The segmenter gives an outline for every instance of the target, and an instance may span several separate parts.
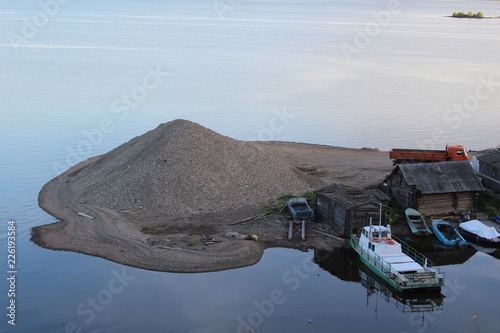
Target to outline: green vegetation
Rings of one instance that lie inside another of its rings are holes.
[[[264,206],[266,211],[271,211],[275,213],[279,213],[286,204],[287,203],[289,199],[297,197],[297,196],[290,194],[286,195],[283,195],[276,199],[275,203],[268,205]],[[316,205],[316,195],[313,191],[309,191],[304,193],[301,197],[302,197],[306,198],[310,207],[314,210]]]
[[[271,211],[274,213],[279,213],[283,207],[288,201],[290,199],[296,196],[290,194],[288,195],[283,195],[276,199],[276,201],[272,204],[264,206],[266,211]]]
[[[476,211],[483,211],[487,213],[489,217],[500,215],[500,199],[497,198],[492,196],[486,192],[484,192],[480,194],[476,209],[478,210]]]
[[[484,14],[482,12],[474,13],[471,11],[467,12],[469,13],[459,12],[454,12],[452,15],[452,17],[463,18],[484,18]]]
[[[312,192],[313,191],[309,191],[305,193],[304,192],[303,197],[307,199],[309,206],[314,210],[316,207],[316,193]]]
[[[146,227],[141,230],[141,231],[146,234],[153,235],[162,235],[166,233],[167,231],[165,227],[156,227],[148,228],[150,227]]]
[[[388,218],[388,222],[390,225],[394,225],[403,221],[405,221],[404,209],[397,205],[393,205],[389,215]]]

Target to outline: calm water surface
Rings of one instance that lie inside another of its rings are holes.
[[[251,267],[207,274],[174,274],[143,271],[84,255],[40,249],[29,241],[31,227],[56,221],[37,206],[39,188],[65,168],[85,158],[105,152],[163,122],[179,118],[190,119],[231,137],[243,140],[287,140],[352,147],[443,147],[447,143],[459,143],[475,150],[499,145],[500,65],[500,20],[460,20],[444,17],[456,11],[483,11],[485,15],[500,16],[499,2],[431,1],[402,1],[392,8],[386,1],[127,1],[44,2],[20,1],[0,3],[0,110],[1,114],[0,205],[0,252],[4,258],[0,270],[1,332],[246,332],[250,329],[263,332],[385,331],[390,332],[500,332],[495,292],[500,281],[499,253],[474,252],[451,256],[457,260],[444,260],[433,250],[448,279],[441,296],[419,301],[433,308],[424,312],[407,312],[411,300],[399,300],[377,286],[352,262],[348,253],[340,252],[327,259],[313,252],[269,249],[259,263]],[[7,324],[7,220],[17,220],[16,327]]]

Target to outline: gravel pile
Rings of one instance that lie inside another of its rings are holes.
[[[289,165],[276,156],[250,143],[242,142],[223,136],[200,125],[186,120],[174,120],[129,141],[104,155],[98,160],[75,174],[69,184],[79,202],[121,210],[143,208],[151,213],[174,215],[179,214],[193,214],[219,211],[263,203],[289,193],[298,194],[311,189],[308,176]]]

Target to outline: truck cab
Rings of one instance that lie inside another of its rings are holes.
[[[466,151],[464,146],[460,145],[447,145],[446,148],[446,160],[449,161],[456,161],[467,160],[469,159]]]

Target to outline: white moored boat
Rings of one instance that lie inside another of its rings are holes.
[[[371,225],[363,227],[360,234],[352,233],[350,243],[353,249],[357,252],[364,263],[379,276],[399,291],[439,288],[444,284],[444,274],[433,268],[431,261],[402,241],[397,241],[391,237],[391,232],[390,225],[384,226],[380,225],[376,226]]]

